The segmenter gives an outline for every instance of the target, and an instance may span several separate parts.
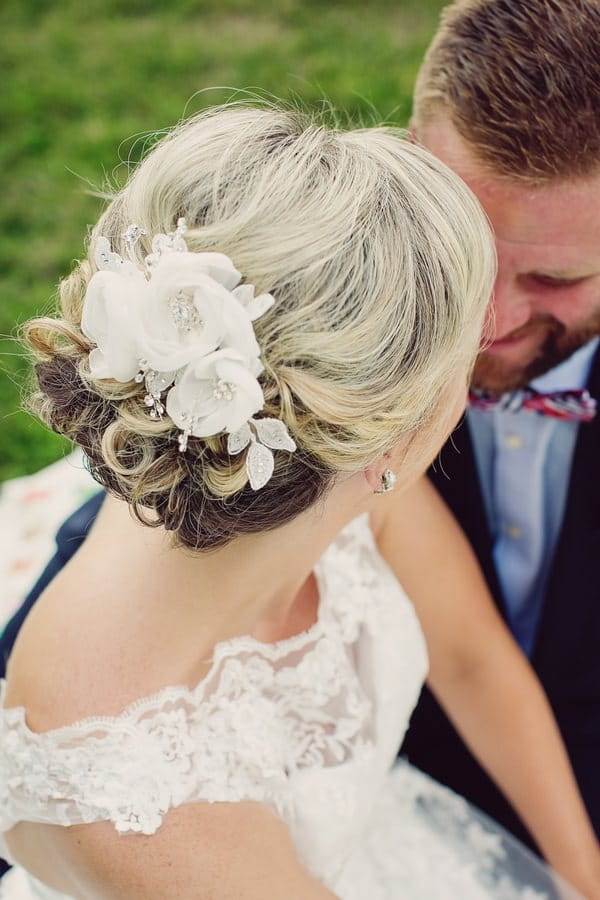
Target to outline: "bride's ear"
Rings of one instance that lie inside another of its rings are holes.
[[[363,470],[363,474],[372,492],[376,492],[380,491],[382,484],[382,477],[385,470],[388,469],[391,456],[391,453],[388,451]]]

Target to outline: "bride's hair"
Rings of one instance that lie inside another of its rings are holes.
[[[151,150],[120,193],[113,198],[91,234],[90,247],[99,234],[108,237],[114,251],[142,265],[152,235],[172,231],[179,216],[188,221],[187,249],[225,253],[256,291],[273,293],[276,304],[254,324],[265,368],[261,380],[266,402],[261,414],[282,419],[299,447],[294,454],[276,452],[274,477],[257,493],[249,486],[243,456],[228,456],[225,437],[190,438],[186,453],[178,452],[177,428],[168,416],[152,420],[144,403],[145,385],[91,377],[88,358],[92,345],[80,328],[85,288],[96,269],[91,252],[60,285],[60,318],[34,318],[24,325],[23,337],[32,354],[37,380],[26,404],[44,423],[83,447],[93,477],[111,493],[127,501],[140,522],[173,531],[173,546],[209,551],[242,534],[269,529],[288,521],[318,500],[338,473],[359,471],[432,418],[457,367],[467,371],[474,358],[495,271],[495,257],[488,223],[473,196],[457,177],[397,129],[382,127],[343,131],[297,110],[241,103],[210,109],[178,126]],[[135,222],[147,233],[133,249],[123,240],[123,232]]]

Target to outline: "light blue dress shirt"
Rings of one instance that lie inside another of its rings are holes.
[[[549,570],[564,514],[572,458],[579,425],[528,411],[484,411],[471,408],[467,413],[467,420],[474,446],[477,467],[493,544],[493,557],[503,596],[508,622],[518,642],[528,655],[533,647]],[[599,339],[594,339],[558,366],[530,383],[532,388],[544,392],[582,388],[586,386]]]

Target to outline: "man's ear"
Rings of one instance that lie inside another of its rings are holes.
[[[412,144],[417,144],[418,142],[416,127],[415,121],[412,116],[408,124],[408,129],[409,139]]]

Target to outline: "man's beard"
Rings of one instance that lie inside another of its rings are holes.
[[[514,332],[512,336],[518,337],[525,334],[534,327],[544,326],[548,333],[533,359],[518,368],[515,363],[508,363],[495,354],[482,352],[477,359],[474,369],[471,383],[474,388],[496,394],[508,392],[527,386],[532,380],[553,368],[569,357],[578,349],[600,333],[600,312],[577,329],[569,330],[560,322],[552,316],[539,317]]]

